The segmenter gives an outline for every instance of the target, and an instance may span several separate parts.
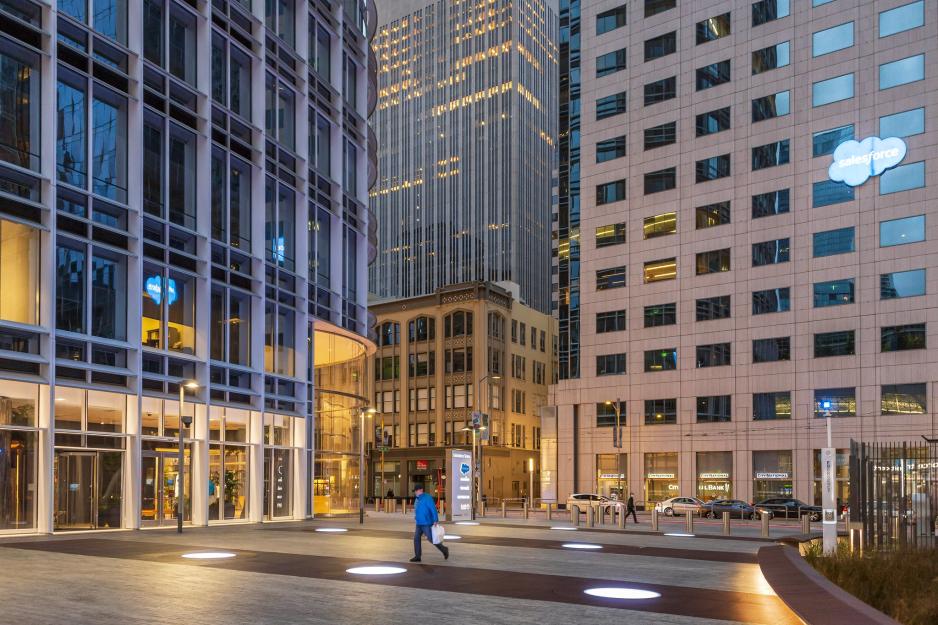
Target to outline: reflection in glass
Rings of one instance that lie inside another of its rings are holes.
[[[195,137],[188,132],[179,131],[171,134],[169,142],[169,217],[172,222],[194,229],[196,225],[195,196]]]
[[[84,91],[59,80],[57,87],[57,160],[57,176],[59,181],[83,188],[85,184],[86,166],[86,103]]]
[[[39,125],[39,105],[40,83],[38,71],[39,56],[0,40],[0,159],[28,169],[38,170],[40,150]]]
[[[61,330],[76,332],[84,332],[84,315],[85,251],[61,245],[56,248],[56,327]]]
[[[126,274],[125,261],[122,257],[95,250],[92,260],[91,271],[91,325],[91,333],[96,336],[120,340],[126,339]]]

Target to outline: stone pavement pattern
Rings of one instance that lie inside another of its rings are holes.
[[[768,587],[756,562],[756,551],[769,543],[751,539],[725,539],[718,537],[678,537],[609,531],[561,531],[542,526],[487,523],[477,526],[447,525],[447,532],[463,539],[447,541],[453,554],[448,561],[426,544],[422,564],[410,564],[412,520],[377,515],[370,517],[363,528],[347,520],[322,520],[299,523],[189,528],[181,535],[163,530],[7,538],[0,541],[0,597],[4,598],[0,624],[65,624],[111,625],[130,623],[197,625],[307,623],[316,624],[427,623],[466,624],[538,624],[714,625],[718,623],[752,623],[762,625],[796,625],[799,621]],[[636,600],[599,599],[585,594],[584,589],[601,586],[629,587],[661,593],[659,598]],[[346,573],[348,567],[365,564],[395,564],[408,570],[397,576],[363,577]],[[227,560],[184,560],[183,553],[226,549],[238,555]],[[576,551],[562,547],[569,542],[600,544],[600,550]],[[347,527],[349,532],[332,534],[315,532],[320,527]]]

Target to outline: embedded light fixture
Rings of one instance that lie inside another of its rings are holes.
[[[602,549],[601,545],[585,543],[567,543],[562,545],[562,547],[570,549],[591,550],[595,550]]]
[[[667,536],[676,537],[694,537],[695,535],[696,534],[684,533],[666,533],[663,535]]]
[[[328,527],[324,527],[322,528],[318,528],[314,531],[324,533],[344,533],[348,531],[346,528]]]
[[[444,536],[444,540],[459,540],[463,537],[459,535],[453,535],[445,534]]]
[[[602,598],[634,600],[659,598],[661,594],[653,591],[632,588],[620,587],[601,587],[588,589],[583,592],[588,595]]]
[[[404,573],[408,570],[402,567],[386,566],[363,566],[359,567],[353,567],[346,570],[347,573],[359,575],[390,575]]]
[[[182,554],[182,558],[189,559],[202,560],[226,559],[235,557],[237,554],[230,552],[195,552],[191,553]]]
[[[570,531],[574,531],[578,528],[573,527],[561,526],[553,526],[549,528],[552,530]]]
[[[480,525],[480,523],[472,521],[460,521],[455,523],[456,525],[471,526],[476,526]]]

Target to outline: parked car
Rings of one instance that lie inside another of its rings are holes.
[[[755,519],[759,517],[752,505],[742,500],[726,499],[718,499],[704,503],[704,514],[709,518],[721,518],[723,512],[729,512],[732,518],[742,518]]]
[[[799,518],[804,514],[809,514],[811,521],[820,521],[822,516],[822,509],[820,506],[810,505],[797,499],[791,498],[770,498],[753,505],[756,512],[760,514],[767,512],[771,513],[773,517],[795,518]]]
[[[619,505],[623,505],[623,502],[613,500],[604,496],[592,493],[574,493],[567,499],[567,509],[571,509],[574,506],[578,506],[581,512],[586,512],[587,505],[605,510],[611,507]]]
[[[704,502],[696,497],[676,497],[655,503],[655,510],[668,516],[691,514],[698,515],[702,514],[704,510]]]

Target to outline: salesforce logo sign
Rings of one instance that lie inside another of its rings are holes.
[[[467,463],[461,463],[459,468],[460,472],[460,474],[464,476],[469,475],[471,468],[469,464]]]
[[[876,137],[869,137],[860,141],[850,140],[838,145],[833,154],[833,162],[829,168],[829,176],[831,180],[844,183],[853,187],[861,185],[867,181],[871,176],[878,176],[888,169],[896,166],[901,162],[906,154],[907,149],[906,145],[902,139],[894,137],[883,139]]]

